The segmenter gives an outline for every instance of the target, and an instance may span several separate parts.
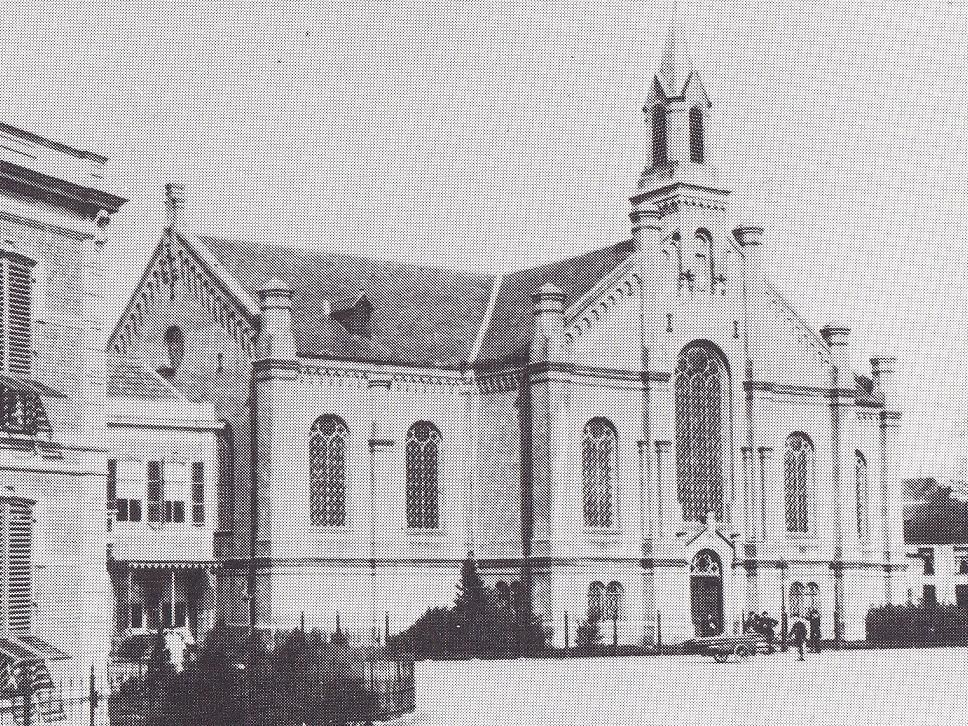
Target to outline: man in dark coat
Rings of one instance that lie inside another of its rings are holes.
[[[796,617],[790,632],[790,636],[798,650],[798,661],[804,661],[804,645],[807,638],[807,627],[802,618]]]
[[[821,636],[820,625],[820,614],[817,608],[813,606],[808,613],[807,617],[809,625],[809,639],[810,649],[815,653],[820,653],[820,640]]]
[[[770,653],[775,652],[774,642],[776,638],[776,634],[775,630],[778,624],[778,621],[769,616],[768,612],[764,611],[760,619],[763,634],[768,640]]]

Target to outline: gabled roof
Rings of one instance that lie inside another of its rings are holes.
[[[246,293],[256,300],[258,289],[275,276],[293,288],[293,326],[297,350],[301,356],[461,369],[469,360],[473,343],[482,325],[491,293],[493,275],[408,264],[350,255],[302,249],[291,246],[202,236],[198,238]],[[373,306],[370,338],[351,334],[331,314],[327,307],[336,310],[363,297]]]
[[[107,397],[130,398],[144,400],[183,400],[181,393],[157,373],[138,361],[114,355],[108,355],[106,360],[107,378]]]
[[[193,241],[207,248],[224,272],[251,298],[274,276],[293,288],[293,325],[297,350],[301,356],[443,368],[462,369],[478,363],[493,364],[526,360],[532,334],[533,314],[531,295],[543,284],[551,282],[565,291],[567,303],[575,302],[632,253],[634,244],[630,241],[589,252],[580,256],[499,277],[492,274],[416,265],[274,244],[200,236]],[[331,314],[342,305],[365,298],[373,306],[369,337],[351,334]],[[474,347],[479,337],[482,342],[476,359]],[[489,307],[497,283],[493,312]]]
[[[505,275],[498,290],[492,317],[485,332],[477,364],[484,365],[499,363],[510,360],[523,361],[527,359],[533,333],[534,315],[531,297],[544,284],[552,283],[564,292],[566,307],[580,299],[613,270],[634,253],[634,241],[628,240],[611,246],[594,250],[579,256]]]

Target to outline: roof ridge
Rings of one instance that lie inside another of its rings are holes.
[[[481,327],[476,337],[470,354],[468,357],[467,365],[472,366],[476,363],[487,331],[491,325],[501,284],[503,283],[504,278],[504,274],[498,274],[494,276],[491,293],[487,309],[483,318]]]

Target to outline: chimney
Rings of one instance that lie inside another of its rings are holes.
[[[849,362],[849,340],[850,328],[844,324],[836,323],[830,323],[820,331],[824,340],[830,348],[831,362],[838,372],[838,388],[853,388],[855,384],[853,380],[848,380],[850,367]]]
[[[895,387],[896,383],[895,376],[896,358],[892,357],[875,357],[870,360],[873,380],[875,385],[875,389],[883,393],[885,408],[890,409],[896,408],[896,391]]]
[[[531,362],[547,361],[552,362],[562,362],[564,357],[564,304],[565,296],[562,290],[553,284],[548,283],[543,285],[533,297],[536,324],[532,341],[530,357]]]
[[[296,351],[293,334],[292,321],[292,289],[280,280],[273,278],[258,293],[261,312],[259,333],[257,339],[257,359],[296,360]]]
[[[183,184],[175,183],[166,183],[165,188],[166,197],[165,202],[167,221],[167,226],[172,232],[176,232],[184,223],[183,217],[185,198],[185,188]]]

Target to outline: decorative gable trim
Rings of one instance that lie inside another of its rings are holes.
[[[254,301],[242,299],[233,291],[233,281],[227,281],[219,275],[225,270],[216,270],[194,244],[189,243],[182,237],[173,235],[169,232],[161,239],[144,272],[140,281],[108,341],[108,351],[127,356],[135,337],[144,324],[144,314],[150,304],[165,294],[174,295],[179,279],[225,332],[250,358],[254,353],[256,309]]]
[[[565,313],[566,325],[565,337],[566,343],[570,343],[583,335],[600,321],[608,311],[623,299],[636,297],[643,284],[642,280],[636,271],[638,253],[634,253],[621,263],[608,275],[604,277],[582,297],[567,308]]]

